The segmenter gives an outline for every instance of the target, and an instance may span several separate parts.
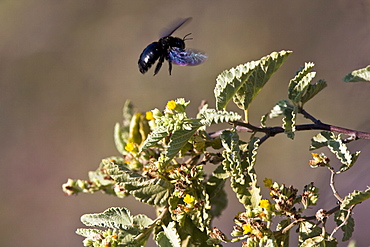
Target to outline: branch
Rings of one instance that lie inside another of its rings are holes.
[[[348,142],[359,139],[370,139],[370,133],[353,130],[323,123],[319,120],[318,120],[301,108],[300,112],[305,117],[311,120],[314,124],[303,124],[295,126],[296,131],[315,130],[323,130],[330,131],[343,134],[351,136],[343,141]],[[260,145],[269,138],[274,136],[277,134],[284,132],[284,128],[279,126],[273,127],[258,127],[246,122],[238,121],[234,121],[233,124],[238,127],[239,126],[244,127],[248,131],[266,133],[260,140]]]
[[[300,223],[304,221],[314,220],[317,219],[316,215],[312,216],[301,217],[297,219],[291,223],[283,229],[281,231],[282,234],[284,234],[288,232],[291,228]],[[327,217],[329,216],[340,209],[340,206],[336,206],[325,213],[326,218]]]

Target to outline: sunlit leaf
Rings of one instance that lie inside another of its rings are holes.
[[[157,246],[164,247],[180,247],[181,245],[181,240],[177,232],[177,230],[174,222],[170,222],[168,226],[167,227],[163,225],[162,226],[164,231],[162,231],[156,235],[156,239]]]
[[[370,198],[370,188],[369,188],[364,191],[360,191],[356,190],[351,193],[345,197],[341,205],[341,209],[347,209],[351,206],[362,202]]]
[[[367,66],[367,67],[357,70],[354,71],[346,75],[343,80],[345,81],[343,82],[359,82],[361,81],[370,82],[370,65]]]
[[[253,70],[253,72],[247,79],[240,89],[236,93],[233,98],[234,102],[238,105],[238,107],[244,110],[248,109],[251,103],[274,73],[276,72],[291,53],[290,51],[283,51],[279,52],[274,52],[269,55],[262,58],[258,61],[259,63]]]
[[[332,153],[333,152],[343,165],[340,169],[342,173],[343,172],[347,170],[354,165],[360,153],[361,152],[357,152],[353,154],[350,153],[346,145],[342,142],[341,137],[341,135],[336,136],[333,132],[326,131],[322,131],[311,139],[311,143],[310,150],[313,150],[321,147],[328,146],[328,147]]]
[[[306,91],[301,98],[301,101],[302,105],[306,103],[307,102],[321,91],[327,86],[327,84],[325,80],[320,80],[313,84],[309,84]]]
[[[201,124],[192,124],[194,125],[189,125],[189,129],[184,129],[176,130],[171,134],[170,141],[166,149],[165,155],[169,160],[175,157],[183,147],[187,144],[189,140],[197,131],[201,126]]]
[[[217,77],[214,91],[216,99],[216,108],[219,110],[225,108],[229,101],[233,98],[235,103],[243,110],[247,110],[250,104],[271,76],[283,63],[291,53],[291,51],[281,51],[279,52],[274,52],[269,55],[264,57],[257,61],[252,61],[223,72]]]
[[[168,130],[167,126],[159,126],[149,134],[144,142],[141,147],[140,151],[143,151],[155,145],[165,137],[168,135]]]
[[[314,65],[313,63],[305,63],[305,66],[301,68],[299,72],[296,75],[290,82],[288,88],[288,98],[295,104],[297,104],[301,102],[302,97],[306,91],[311,81],[315,76],[316,73],[311,71]]]
[[[216,124],[226,122],[230,122],[239,120],[241,117],[238,113],[226,111],[227,110],[219,110],[203,108],[202,109],[197,116],[202,119],[201,122],[204,125],[209,126],[212,124]]]
[[[341,211],[336,211],[334,215],[335,215],[334,219],[338,226],[340,225],[346,220],[345,224],[341,226],[341,228],[343,232],[343,236],[342,241],[346,241],[350,239],[354,230],[354,220],[351,215],[349,217],[348,214],[350,213],[346,210],[339,210]],[[347,217],[348,215],[348,217],[347,221],[346,219]]]

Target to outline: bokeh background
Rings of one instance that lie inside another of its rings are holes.
[[[87,172],[96,169],[101,159],[113,155],[118,155],[113,142],[113,125],[121,120],[122,107],[126,99],[131,99],[139,111],[146,111],[156,108],[163,109],[167,101],[181,97],[191,101],[190,112],[194,116],[201,100],[205,99],[214,107],[213,89],[217,75],[224,70],[245,62],[258,59],[274,51],[285,49],[295,51],[254,101],[250,110],[250,121],[255,124],[279,100],[287,97],[287,84],[301,65],[310,60],[316,64],[317,78],[327,79],[328,87],[309,103],[306,109],[316,117],[327,123],[370,132],[370,85],[365,83],[346,84],[341,81],[344,75],[353,70],[364,67],[370,63],[370,0],[285,1],[207,0],[170,1],[80,0],[1,0],[0,5],[0,207],[1,246],[82,246],[82,238],[74,233],[75,229],[83,226],[78,219],[82,214],[102,211],[112,206],[127,206],[133,214],[144,213],[155,218],[153,209],[130,198],[122,200],[104,194],[65,196],[60,187],[69,178],[87,179]],[[308,166],[310,138],[318,132],[296,133],[296,140],[292,141],[281,135],[273,138],[261,146],[256,168],[261,178],[268,177],[280,183],[293,184],[300,189],[312,181],[321,188],[321,202],[317,208],[331,209],[336,202],[329,188],[329,172],[324,169],[312,169]],[[168,75],[166,63],[157,76],[152,77],[153,69],[143,76],[137,69],[137,59],[146,46],[159,38],[159,34],[175,20],[192,16],[192,21],[175,33],[180,38],[191,31],[193,39],[187,42],[187,46],[205,51],[209,57],[206,63],[195,67],[174,67],[172,76]],[[370,183],[369,140],[349,144],[352,151],[363,150],[355,167],[336,180],[338,192],[343,196],[355,189],[365,189]],[[353,237],[359,246],[369,246],[370,202],[365,202],[355,208],[355,230]],[[232,231],[232,219],[236,212],[244,210],[230,193],[229,207],[213,224],[228,234]],[[340,165],[331,155],[334,164]],[[336,236],[341,239],[340,230]]]

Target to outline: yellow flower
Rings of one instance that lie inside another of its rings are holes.
[[[243,230],[243,234],[247,234],[252,232],[252,229],[250,224],[246,224],[242,225]]]
[[[272,187],[272,179],[265,178],[263,181],[265,184],[264,186],[268,188]]]
[[[150,121],[150,120],[154,120],[153,112],[151,111],[147,111],[146,114],[146,119]]]
[[[126,151],[130,152],[134,150],[135,148],[135,143],[130,142],[126,144],[125,149]]]
[[[168,101],[167,104],[167,108],[170,110],[174,110],[176,108],[177,104],[174,100],[170,100],[172,101]]]
[[[186,194],[183,200],[185,203],[189,204],[193,204],[194,200],[195,200],[194,197],[190,196],[192,195]]]
[[[266,209],[270,206],[270,202],[268,200],[264,199],[260,201],[259,205],[261,208],[265,208]]]

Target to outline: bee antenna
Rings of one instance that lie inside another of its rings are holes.
[[[186,38],[190,35],[192,34],[190,33],[189,33],[185,35],[183,39],[184,41],[187,40],[191,40],[194,38]]]

